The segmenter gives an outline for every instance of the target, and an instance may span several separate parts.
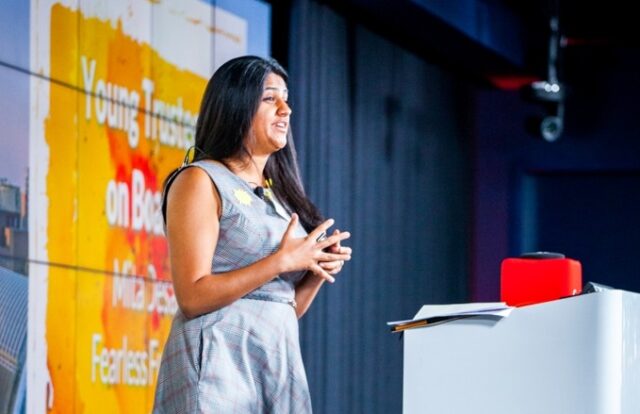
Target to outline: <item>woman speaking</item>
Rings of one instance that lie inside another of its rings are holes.
[[[291,110],[288,104],[287,74],[277,62],[253,56],[232,59],[219,68],[208,83],[201,106],[196,129],[196,149],[194,162],[184,165],[168,177],[165,183],[163,206],[173,282],[179,308],[164,350],[154,402],[154,413],[311,413],[311,405],[306,376],[300,352],[297,320],[306,312],[324,282],[334,282],[334,277],[351,257],[351,249],[340,244],[351,235],[337,230],[328,235],[333,219],[325,220],[304,193],[289,125]]]

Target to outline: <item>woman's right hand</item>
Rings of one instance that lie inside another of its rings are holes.
[[[283,273],[287,272],[303,270],[308,270],[312,272],[316,275],[332,283],[336,280],[332,276],[319,265],[319,262],[325,262],[345,260],[350,260],[350,254],[325,252],[324,249],[350,237],[350,232],[342,232],[335,234],[320,241],[316,240],[334,224],[334,219],[328,219],[313,230],[306,237],[300,238],[295,238],[293,234],[299,220],[298,215],[293,213],[289,225],[283,236],[279,249],[276,254],[280,255],[283,268]]]

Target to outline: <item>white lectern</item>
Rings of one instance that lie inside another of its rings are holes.
[[[473,317],[428,327],[407,330],[404,334],[404,370],[403,413],[408,414],[422,413],[561,414],[573,413],[586,414],[640,413],[640,294],[616,290],[610,290],[514,309],[509,317],[497,321]]]

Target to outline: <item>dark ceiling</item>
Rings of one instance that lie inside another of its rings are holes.
[[[561,54],[565,56],[579,55],[581,68],[586,71],[590,66],[602,66],[600,62],[607,59],[613,49],[622,48],[640,49],[640,39],[636,27],[636,16],[632,11],[632,2],[613,0],[595,2],[582,0],[535,1],[531,0],[405,0],[320,0],[356,21],[429,60],[443,64],[476,80],[485,81],[499,77],[546,78],[549,46],[549,17],[558,13],[560,21]]]
[[[513,10],[522,17],[532,26],[542,26],[551,14],[558,14],[560,18],[562,35],[571,40],[585,45],[600,46],[638,46],[638,36],[636,26],[637,18],[632,6],[633,2],[619,0],[597,1],[571,0],[543,1],[500,0],[496,2]]]

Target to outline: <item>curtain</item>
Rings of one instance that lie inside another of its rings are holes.
[[[465,302],[468,297],[471,168],[469,162],[470,146],[468,88],[463,81],[345,18],[326,6],[311,0],[294,1],[291,12],[288,62],[293,134],[307,192],[326,217],[336,218],[336,228],[351,231],[352,261],[346,264],[334,285],[325,284],[308,313],[301,320],[300,337],[315,413],[400,413],[402,405],[402,338],[388,330],[387,321],[411,318],[423,304]]]

